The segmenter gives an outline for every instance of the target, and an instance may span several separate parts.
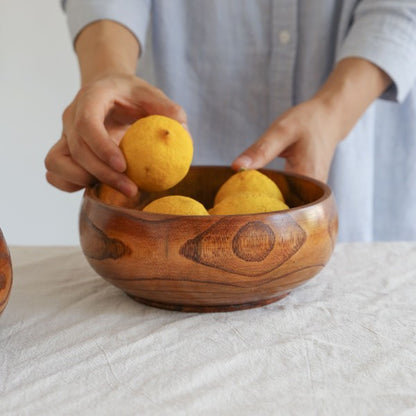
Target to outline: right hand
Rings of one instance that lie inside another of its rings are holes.
[[[165,115],[174,119],[186,126],[186,114],[182,107],[170,100],[163,92],[136,76],[112,74],[102,77],[90,82],[80,89],[72,103],[66,108],[63,114],[63,127],[61,137],[49,151],[45,159],[45,165],[47,170],[46,179],[52,185],[64,191],[73,192],[99,181],[121,191],[128,196],[134,196],[137,192],[137,186],[123,173],[126,168],[126,163],[123,155],[118,146],[126,130],[133,122],[142,117],[153,114]]]

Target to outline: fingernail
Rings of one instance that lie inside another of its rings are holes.
[[[189,131],[189,128],[187,124],[185,123],[181,123],[184,128]]]
[[[126,168],[124,160],[121,157],[117,156],[112,156],[109,162],[111,167],[115,170],[121,172],[123,172],[125,169]]]
[[[251,165],[252,164],[252,160],[249,156],[245,155],[241,155],[243,156],[238,157],[235,162],[236,165],[240,166],[240,170],[248,169]]]

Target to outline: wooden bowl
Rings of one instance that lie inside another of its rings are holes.
[[[204,312],[237,310],[265,305],[283,298],[296,287],[314,276],[325,266],[333,251],[338,229],[337,211],[333,195],[329,187],[323,183],[303,176],[270,170],[260,170],[277,183],[291,209],[283,211],[246,215],[210,216],[181,216],[147,213],[139,210],[153,199],[169,194],[181,194],[197,199],[208,208],[212,206],[215,194],[221,184],[234,173],[229,167],[215,166],[198,166],[191,168],[185,179],[178,185],[166,192],[155,194],[142,193],[133,201],[114,193],[114,206],[110,196],[105,204],[99,198],[99,185],[85,189],[80,214],[80,240],[83,251],[89,263],[97,273],[138,301],[153,306],[172,310]]]
[[[3,235],[1,228],[0,231],[0,315],[5,308],[7,304],[11,289],[12,285],[12,268],[10,255],[8,247]]]

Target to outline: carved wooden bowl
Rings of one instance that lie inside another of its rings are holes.
[[[99,185],[85,190],[80,213],[80,240],[83,251],[88,261],[97,273],[138,301],[152,306],[174,310],[205,312],[237,310],[265,305],[283,298],[296,287],[314,276],[325,266],[333,251],[338,229],[337,211],[332,192],[324,183],[302,176],[270,170],[261,170],[277,183],[291,209],[283,211],[246,215],[210,216],[179,216],[141,212],[141,208],[154,199],[166,194],[177,194],[189,196],[203,203],[208,209],[212,206],[215,194],[222,183],[234,173],[230,168],[218,166],[193,166],[184,180],[172,189],[163,193],[153,194],[143,193],[134,201],[114,195],[114,202],[104,203],[98,197]]]
[[[7,304],[11,289],[12,285],[12,268],[10,255],[8,247],[3,235],[1,228],[0,231],[0,315],[5,308]]]

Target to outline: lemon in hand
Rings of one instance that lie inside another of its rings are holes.
[[[161,115],[151,115],[138,120],[129,127],[119,144],[126,160],[127,165],[126,174],[140,189],[151,192],[158,192],[171,188],[182,180],[188,172],[193,158],[193,144],[190,134],[178,121]]]

